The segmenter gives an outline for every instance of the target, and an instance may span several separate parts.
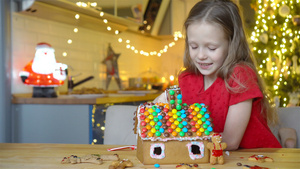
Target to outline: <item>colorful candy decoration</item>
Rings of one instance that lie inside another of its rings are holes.
[[[182,97],[180,89],[177,86],[176,88],[167,90],[169,99],[169,103],[148,103],[140,106],[138,117],[139,119],[139,124],[142,128],[140,131],[140,136],[144,139],[165,139],[169,140],[175,138],[179,139],[183,137],[198,137],[209,136],[213,132],[213,128],[212,119],[206,105],[202,103],[197,103],[189,105],[185,103],[182,103]]]

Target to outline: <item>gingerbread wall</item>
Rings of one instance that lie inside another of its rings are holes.
[[[137,157],[143,164],[148,165],[152,165],[157,163],[160,164],[168,164],[191,163],[209,163],[209,150],[205,147],[208,142],[207,140],[185,141],[172,141],[164,142],[158,141],[154,142],[150,141],[144,141],[139,138],[138,137],[137,152]],[[164,150],[160,151],[152,148],[155,147],[159,147],[160,144],[165,146]],[[201,145],[203,146],[201,148],[197,146],[197,143]],[[162,158],[158,156],[160,156],[165,156]]]

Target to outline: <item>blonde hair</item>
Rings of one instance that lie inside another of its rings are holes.
[[[228,38],[229,44],[228,54],[222,65],[217,72],[218,77],[221,77],[225,82],[227,90],[231,92],[237,92],[228,85],[229,79],[232,79],[240,84],[239,87],[242,88],[246,88],[237,78],[232,76],[233,69],[237,64],[242,65],[246,65],[253,69],[256,74],[258,81],[259,87],[264,96],[261,102],[262,106],[262,113],[266,118],[269,124],[276,124],[278,121],[277,113],[265,88],[264,82],[257,72],[255,59],[251,50],[250,49],[244,29],[244,24],[242,20],[242,16],[239,8],[236,4],[229,0],[202,0],[195,5],[191,10],[184,24],[185,30],[187,30],[188,26],[196,22],[205,22],[219,25],[224,31],[225,35]],[[201,74],[193,63],[189,54],[188,39],[186,31],[185,49],[184,62],[185,71],[191,72],[197,74]]]

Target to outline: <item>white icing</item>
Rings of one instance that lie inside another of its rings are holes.
[[[165,158],[165,145],[162,143],[158,143],[154,144],[151,144],[150,149],[150,157],[153,158],[157,159],[161,159]],[[154,150],[156,147],[160,147],[161,149],[161,153],[160,155],[154,154]]]
[[[192,160],[199,159],[204,157],[204,146],[203,142],[199,142],[193,141],[195,142],[191,142],[186,145],[188,147],[189,155]],[[199,146],[200,150],[200,155],[198,154],[193,154],[192,151],[192,145],[196,145]]]

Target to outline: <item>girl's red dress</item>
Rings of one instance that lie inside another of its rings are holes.
[[[211,116],[213,120],[214,128],[214,132],[223,132],[228,111],[229,107],[230,106],[249,99],[253,99],[251,116],[246,130],[240,144],[240,148],[281,148],[281,144],[279,142],[273,134],[268,126],[265,118],[261,112],[261,99],[264,97],[258,86],[257,82],[257,78],[255,73],[252,69],[247,66],[238,66],[234,68],[233,75],[240,79],[241,83],[247,86],[247,89],[243,90],[238,93],[229,92],[226,88],[224,80],[218,77],[214,83],[206,90],[204,90],[204,86],[203,75],[196,75],[192,73],[186,72],[182,73],[179,77],[179,85],[181,89],[182,93],[182,97],[183,102],[188,104],[199,103],[203,103],[208,106],[209,111],[211,112]],[[237,82],[231,79],[228,84],[232,87],[240,86]],[[243,113],[242,111],[239,113]]]

